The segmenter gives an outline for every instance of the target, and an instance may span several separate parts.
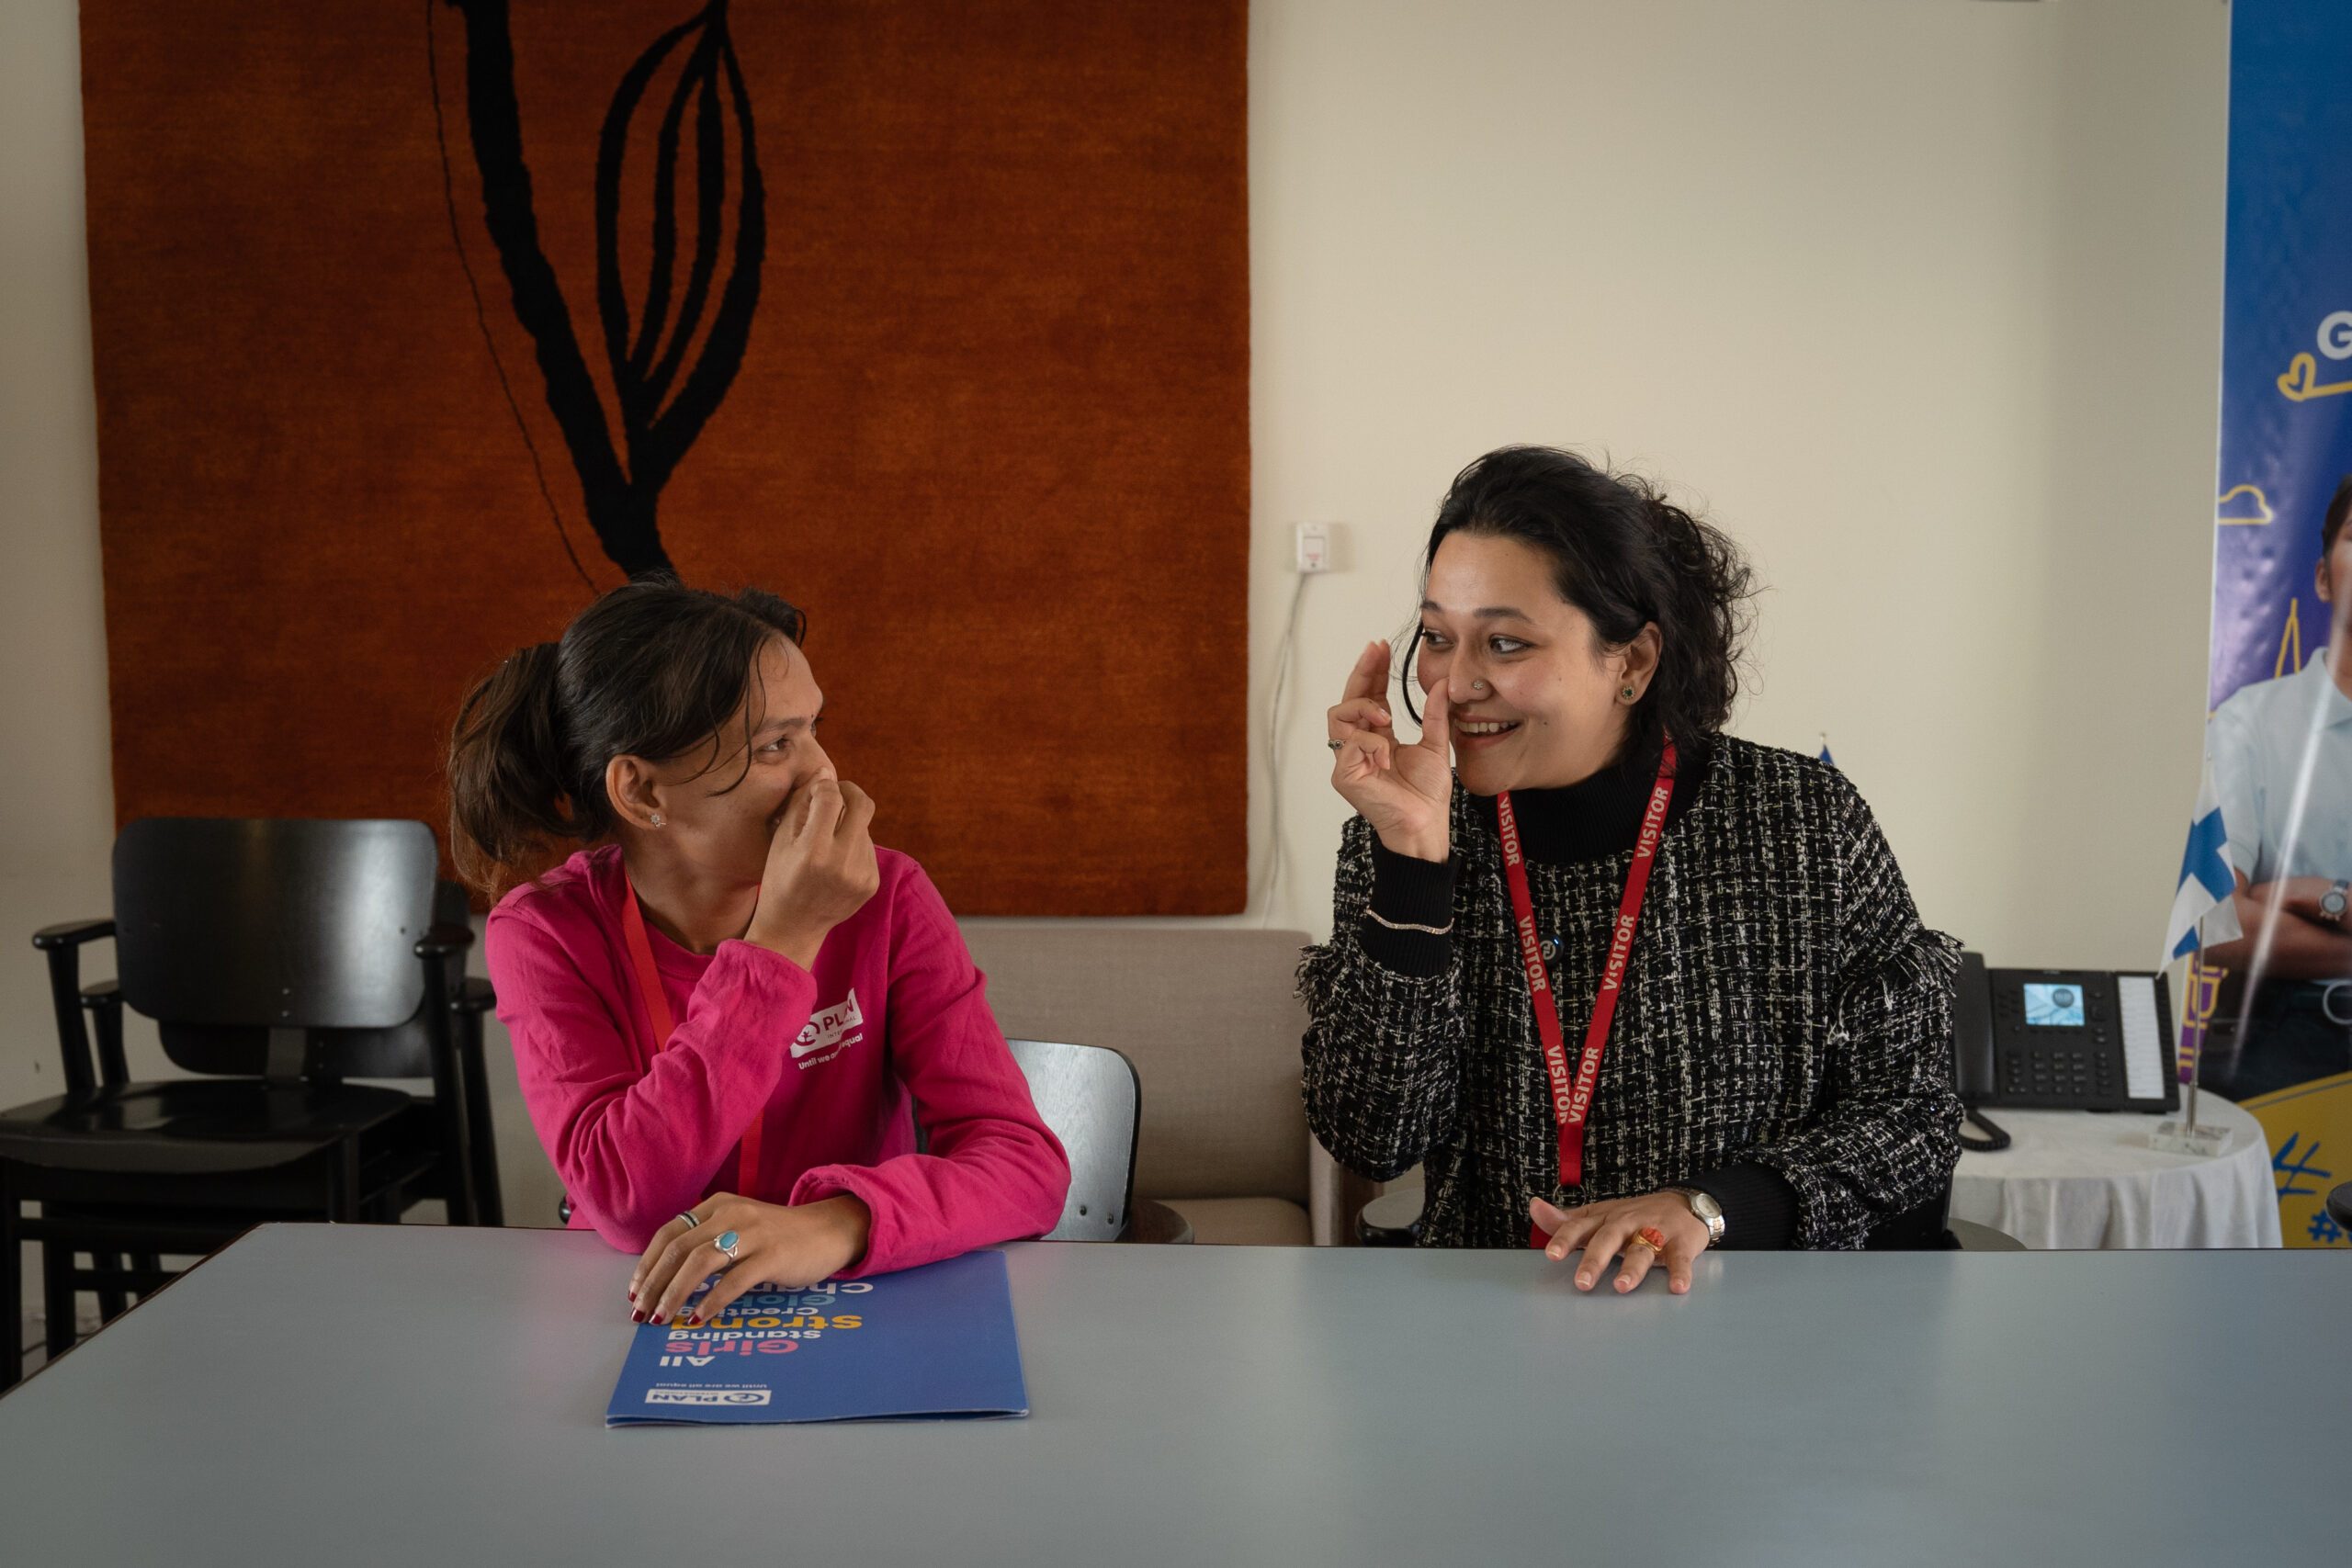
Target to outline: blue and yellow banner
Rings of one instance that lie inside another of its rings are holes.
[[[2191,1025],[2211,1019],[2212,1050],[2231,1054],[2218,1085],[2239,1095],[2267,1130],[2288,1245],[2346,1245],[2320,1205],[2330,1185],[2352,1179],[2352,1078],[2335,1055],[2352,1036],[2352,985],[2330,988],[2331,969],[2352,946],[2352,925],[2328,912],[2330,881],[2351,877],[2352,811],[2352,670],[2346,669],[2343,621],[2352,610],[2352,543],[2342,543],[2352,466],[2352,5],[2343,0],[2238,0],[2233,11],[2224,325],[2206,760],[2226,831],[2229,860],[2259,917],[2227,953],[2254,981],[2249,998],[2212,1013],[2218,988],[2201,963],[2192,986]]]

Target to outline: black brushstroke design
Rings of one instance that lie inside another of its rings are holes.
[[[565,555],[573,570],[593,595],[599,588],[579,558],[548,483],[541,452],[523,413],[487,318],[487,308],[464,239],[451,171],[439,78],[437,43],[433,17],[438,0],[424,0],[426,59],[446,211],[457,255],[502,395],[514,419],[530,461],[536,483]]]
[[[625,74],[602,125],[595,177],[596,302],[603,345],[618,407],[621,446],[617,450],[559,280],[538,241],[530,173],[524,158],[507,0],[443,0],[465,19],[469,133],[481,182],[487,225],[510,286],[516,316],[534,341],[549,405],[579,475],[589,520],[608,557],[632,577],[671,570],[656,519],[661,491],[723,399],[741,367],[757,302],[765,237],[764,202],[749,96],[727,27],[728,0],[718,0],[656,39]],[[663,111],[655,145],[651,259],[644,297],[633,319],[619,264],[620,185],[631,124],[664,61],[692,40]],[[693,246],[682,291],[678,291],[679,155],[690,116],[693,137]],[[732,254],[714,308],[709,294],[723,254],[730,118],[740,169]]]

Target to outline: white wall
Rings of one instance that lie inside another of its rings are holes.
[[[1446,480],[1468,457],[1510,440],[1575,444],[1663,475],[1746,542],[1769,585],[1741,733],[1811,751],[1820,730],[1881,816],[1928,919],[2003,962],[2143,967],[2159,946],[2195,778],[2203,682],[2221,268],[2227,13],[2219,0],[1258,0],[1250,30],[1256,553],[1249,662],[1256,751],[1296,518],[1342,519],[1341,572],[1308,583],[1280,775],[1288,829],[1283,887],[1246,918],[1323,931],[1341,805],[1329,790],[1319,714],[1363,639],[1396,630],[1414,599],[1414,557]],[[54,1091],[54,1053],[31,927],[104,908],[111,815],[82,209],[76,18],[73,0],[10,0],[0,19],[0,484],[8,570],[0,575],[0,739],[11,781],[0,819],[0,1105]],[[514,1111],[509,1073],[503,1105],[512,1209],[535,1219],[553,1189]],[[1262,756],[1251,774],[1258,845],[1265,819]]]
[[[1251,112],[1256,467],[1255,669],[1264,670],[1286,592],[1289,521],[1329,516],[1351,524],[1354,570],[1309,581],[1301,618],[1305,693],[1283,733],[1288,864],[1273,919],[1327,930],[1330,855],[1346,809],[1329,791],[1320,717],[1356,649],[1407,618],[1418,551],[1446,481],[1469,457],[1510,440],[1571,444],[1663,475],[1745,543],[1769,585],[1739,733],[1811,752],[1821,734],[1879,814],[1928,919],[2005,963],[2147,967],[2159,953],[2199,754],[2216,417],[2228,10],[2214,0],[2071,0],[2040,6],[1952,0],[1487,0],[1469,5],[1264,0],[1253,22]]]

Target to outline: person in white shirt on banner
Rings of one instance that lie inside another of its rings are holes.
[[[2233,901],[2242,936],[2207,948],[2208,960],[2247,977],[2249,992],[2237,1049],[2209,1054],[2199,1080],[2238,1100],[2352,1069],[2352,668],[2345,650],[2352,622],[2352,475],[2340,483],[2324,513],[2315,589],[2331,612],[2325,647],[2294,674],[2243,687],[2223,703],[2208,724],[2207,744],[2236,882]]]

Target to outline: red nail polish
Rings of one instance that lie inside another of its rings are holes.
[[[633,1323],[642,1323],[646,1321],[644,1314],[640,1311],[633,1309],[631,1314]]]
[[[628,1300],[634,1303],[637,1299],[638,1292],[633,1286],[628,1292]]]
[[[658,1325],[664,1322],[664,1314],[657,1310],[649,1321]]]
[[[703,1321],[698,1314],[688,1314],[684,1321],[687,1326],[699,1326]]]

